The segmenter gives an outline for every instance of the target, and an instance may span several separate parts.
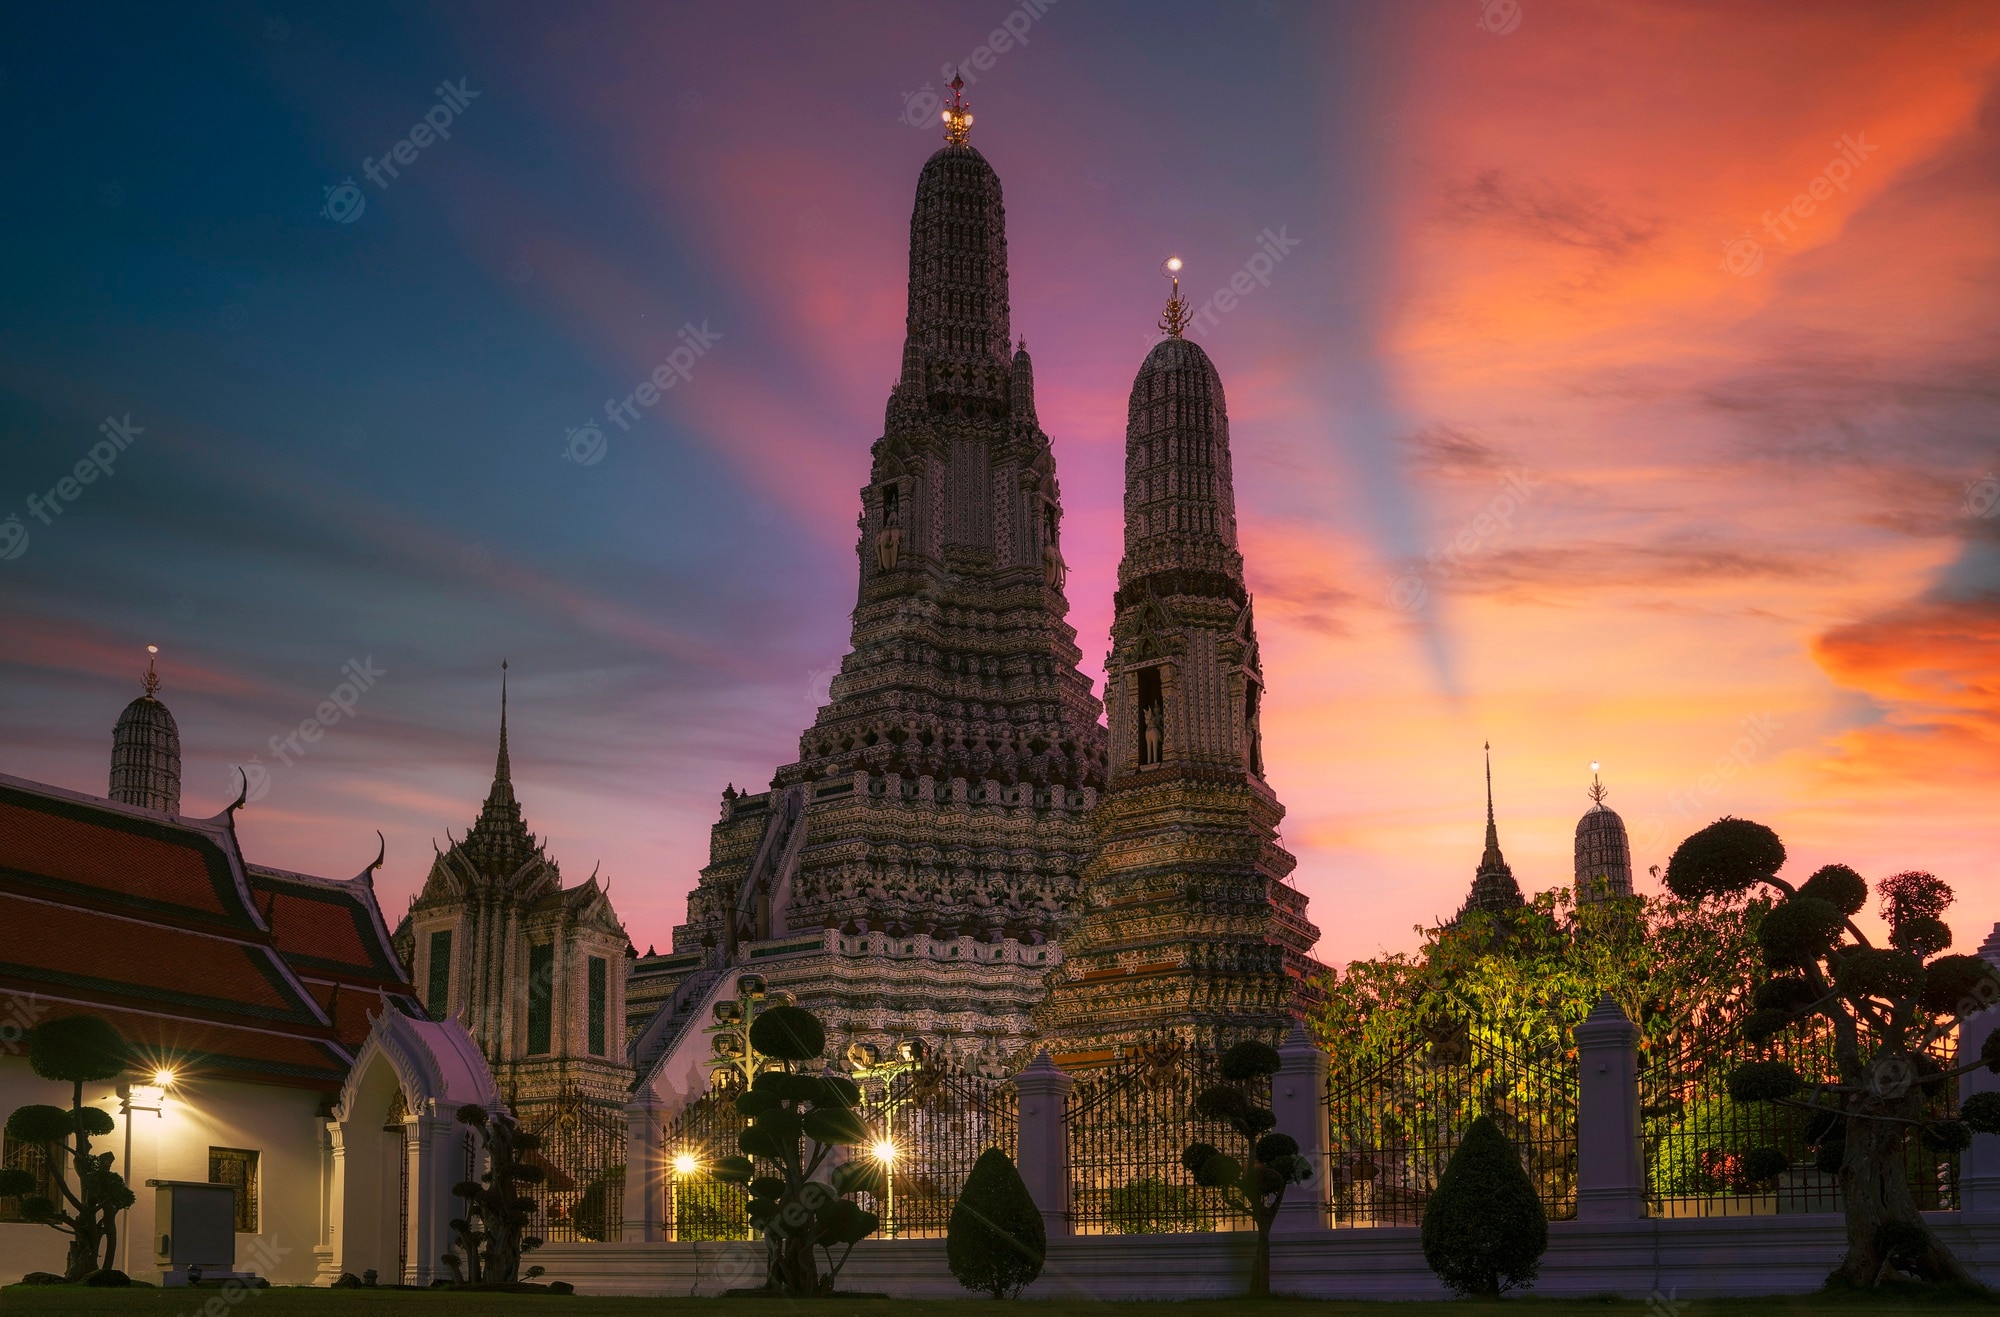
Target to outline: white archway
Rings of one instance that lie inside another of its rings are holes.
[[[450,1274],[441,1259],[454,1240],[448,1222],[462,1210],[451,1189],[463,1180],[478,1177],[477,1138],[453,1116],[465,1104],[500,1111],[501,1101],[481,1051],[457,1014],[441,1022],[412,1020],[385,1000],[348,1076],[329,1127],[333,1159],[330,1245],[320,1276],[327,1284],[344,1272],[359,1276],[373,1268],[381,1283],[424,1285]]]

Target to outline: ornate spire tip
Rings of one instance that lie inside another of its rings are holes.
[[[962,90],[964,83],[962,77],[955,71],[950,85],[953,94],[951,101],[942,112],[942,119],[945,125],[945,138],[951,145],[962,146],[967,145],[970,127],[974,121],[967,102],[963,99]]]
[[[146,648],[149,656],[148,668],[143,677],[145,696],[154,697],[161,684],[160,680],[155,670],[155,658],[159,652],[158,645],[148,644]]]
[[[1178,287],[1178,274],[1183,265],[1182,259],[1174,255],[1163,263],[1162,271],[1173,282],[1170,298],[1158,327],[1174,338],[1182,338],[1191,318],[1186,301],[1181,297]]]

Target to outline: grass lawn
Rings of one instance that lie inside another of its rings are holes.
[[[751,1317],[781,1308],[819,1317],[972,1317],[982,1300],[827,1300],[798,1303],[771,1300],[461,1295],[432,1292],[274,1288],[246,1293],[224,1310],[247,1317],[340,1317],[350,1315],[547,1314],[551,1317],[658,1314],[668,1317]],[[1468,1302],[1359,1303],[1275,1299],[1267,1303],[1201,1301],[1172,1304],[1048,1302],[1025,1301],[1016,1307],[1026,1317],[1231,1317],[1249,1307],[1320,1317],[1459,1317],[1503,1313],[1523,1317],[1599,1317],[1606,1314],[1644,1314],[1648,1317],[1720,1317],[1737,1314],[1893,1314],[1992,1313],[2000,1300],[1921,1301],[1904,1298],[1807,1295],[1797,1297],[1693,1301],[1673,1310],[1641,1301],[1546,1300],[1527,1297],[1488,1304]],[[200,1298],[185,1290],[88,1290],[51,1287],[11,1287],[0,1291],[0,1314],[193,1314],[217,1291],[202,1291]]]

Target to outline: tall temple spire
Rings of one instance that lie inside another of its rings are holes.
[[[179,813],[181,789],[181,752],[177,726],[169,710],[156,696],[162,684],[155,665],[158,647],[148,644],[148,668],[142,676],[143,694],[128,705],[116,723],[108,793],[110,800],[170,814]]]
[[[1598,776],[1600,764],[1591,762],[1593,781],[1587,792],[1594,805],[1580,819],[1576,827],[1574,853],[1574,896],[1579,906],[1633,895],[1632,863],[1629,839],[1621,817],[1604,804],[1608,791]]]
[[[513,787],[507,725],[507,662],[503,659],[500,728],[493,781],[474,825],[459,844],[473,859],[476,866],[493,877],[509,877],[531,858],[540,854],[540,846],[527,827]]]
[[[1524,900],[1519,887],[1500,849],[1493,795],[1490,741],[1484,744],[1486,787],[1486,825],[1484,849],[1467,900],[1458,917],[1462,919],[1466,913],[1476,910],[1488,913],[1499,913],[1524,905]]]
[[[495,789],[504,783],[511,793],[511,770],[507,734],[507,683],[508,661],[503,658],[502,671],[501,711],[498,749],[495,773]]]

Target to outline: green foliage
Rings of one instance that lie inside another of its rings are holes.
[[[1753,1003],[1760,1010],[1766,1009],[1779,1011],[1789,1015],[1812,1005],[1821,995],[1807,979],[1797,973],[1774,977],[1758,985],[1753,994]]]
[[[2000,1001],[2000,977],[1989,963],[1978,955],[1951,955],[1937,957],[1926,966],[1920,1003],[1925,1011],[1940,1014],[1969,1015]]]
[[[744,1156],[723,1159],[709,1170],[713,1180],[749,1186],[747,1216],[767,1245],[767,1289],[796,1298],[828,1292],[855,1244],[879,1228],[879,1219],[845,1196],[862,1192],[879,1193],[884,1187],[880,1168],[860,1157],[830,1168],[828,1180],[815,1178],[833,1150],[866,1142],[871,1134],[855,1106],[860,1096],[858,1085],[843,1075],[802,1073],[792,1067],[819,1059],[825,1048],[825,1031],[816,1016],[800,1007],[773,1006],[758,1014],[750,1029],[752,1050],[782,1063],[778,1069],[759,1072],[735,1107],[752,1121],[737,1140]],[[829,1270],[821,1277],[813,1250],[825,1251]]]
[[[1842,995],[1852,1000],[1880,997],[1891,1000],[1916,994],[1924,977],[1923,963],[1917,956],[1906,951],[1863,948],[1842,953],[1836,972],[1836,983]]]
[[[1943,1120],[1930,1123],[1923,1128],[1922,1138],[1924,1145],[1936,1153],[1947,1154],[1961,1152],[1970,1146],[1973,1129],[1964,1120]]]
[[[1153,1177],[1142,1177],[1110,1190],[1107,1206],[1107,1221],[1117,1233],[1138,1235],[1209,1231],[1215,1228],[1215,1218],[1203,1206],[1194,1190]]]
[[[0,1197],[21,1197],[34,1194],[41,1184],[35,1175],[24,1169],[12,1167],[0,1168]]]
[[[1758,938],[1767,964],[1776,970],[1808,966],[1827,954],[1837,942],[1845,927],[1845,917],[1831,903],[1815,898],[1795,895],[1780,901],[1763,920],[1758,931]]]
[[[77,1116],[72,1110],[45,1104],[35,1104],[16,1109],[7,1119],[5,1131],[9,1138],[26,1142],[43,1143],[58,1143],[67,1139],[75,1132]]]
[[[1744,1180],[1754,1184],[1763,1184],[1772,1181],[1790,1168],[1790,1159],[1784,1151],[1775,1147],[1766,1146],[1753,1149],[1742,1158],[1742,1171]]]
[[[1978,1092],[1966,1098],[1961,1105],[1961,1119],[1972,1130],[1979,1133],[2000,1134],[2000,1092]]]
[[[1868,891],[1865,880],[1853,869],[1843,864],[1830,864],[1816,871],[1798,890],[1799,895],[1826,901],[1846,916],[1856,915],[1865,905]]]
[[[34,1072],[43,1078],[68,1083],[102,1082],[118,1077],[130,1064],[129,1047],[115,1027],[101,1017],[77,1014],[35,1026],[30,1041],[30,1062]]]
[[[1787,1062],[1774,1060],[1742,1063],[1732,1071],[1728,1080],[1728,1094],[1733,1101],[1741,1103],[1776,1100],[1790,1097],[1801,1088],[1802,1082],[1795,1069]]]
[[[1892,928],[1890,940],[1893,946],[1920,957],[1932,956],[1952,945],[1953,935],[1948,925],[1935,917],[1919,916],[1905,919]]]
[[[767,1057],[786,1062],[800,1062],[818,1059],[825,1049],[825,1035],[823,1027],[815,1015],[802,1007],[781,1005],[767,1008],[758,1014],[750,1029],[748,1042],[755,1051]]]
[[[543,1169],[524,1160],[541,1146],[538,1136],[523,1130],[511,1112],[490,1112],[476,1104],[466,1104],[455,1111],[458,1122],[480,1132],[487,1168],[476,1181],[461,1182],[453,1191],[465,1204],[465,1215],[448,1222],[455,1235],[454,1250],[441,1256],[458,1285],[520,1282],[522,1256],[542,1246],[543,1240],[525,1233],[537,1210],[537,1202],[523,1190],[546,1179]],[[600,1230],[607,1205],[601,1195],[597,1206]]]
[[[1740,894],[1773,877],[1786,861],[1786,851],[1778,837],[1769,827],[1746,820],[1726,817],[1685,839],[1670,858],[1665,881],[1670,891],[1686,900],[1699,900]]]
[[[588,1181],[570,1215],[571,1221],[578,1234],[586,1239],[598,1242],[617,1242],[611,1238],[612,1224],[621,1214],[624,1189],[624,1167],[618,1166]]]
[[[1225,1080],[1242,1081],[1274,1075],[1280,1070],[1281,1062],[1277,1050],[1260,1040],[1245,1039],[1231,1046],[1222,1056],[1219,1063],[1220,1074]]]
[[[1457,1293],[1490,1297],[1533,1281],[1547,1245],[1547,1221],[1538,1196],[1513,1147],[1489,1116],[1480,1116],[1465,1133],[1425,1208],[1421,1231],[1425,1260],[1445,1285]]]
[[[999,1148],[989,1148],[981,1154],[962,1189],[949,1218],[946,1249],[950,1269],[966,1289],[991,1293],[995,1298],[1014,1297],[1041,1274],[1046,1254],[1046,1231],[1042,1216],[1012,1160]]]
[[[1744,1037],[1755,1044],[1762,1044],[1784,1030],[1792,1020],[1792,1012],[1770,1008],[1758,1008],[1745,1020],[1743,1028]]]

